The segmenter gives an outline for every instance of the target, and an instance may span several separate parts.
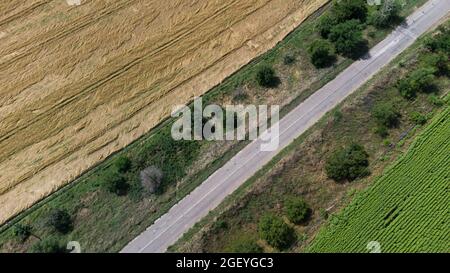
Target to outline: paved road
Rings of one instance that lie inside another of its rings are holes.
[[[272,159],[278,153],[347,97],[362,85],[384,66],[413,43],[416,38],[428,30],[447,15],[450,9],[450,0],[431,0],[407,19],[406,25],[398,28],[384,40],[374,47],[370,52],[370,57],[356,62],[343,72],[335,79],[312,95],[301,104],[280,120],[280,146],[278,150],[271,152],[264,152],[260,150],[261,139],[253,141],[213,174],[190,194],[183,199],[145,231],[126,246],[121,252],[137,253],[142,252],[150,253],[159,252],[165,252],[169,246],[175,243],[184,233],[216,207],[230,194],[234,191]]]

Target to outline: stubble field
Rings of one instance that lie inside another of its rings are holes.
[[[327,1],[323,0],[192,0],[142,1],[136,0],[82,1],[81,6],[69,5],[64,0],[28,1],[11,0],[0,2],[0,112],[0,224],[61,187],[109,155],[142,136],[167,116],[175,105],[185,103],[207,91],[254,58],[273,46]]]

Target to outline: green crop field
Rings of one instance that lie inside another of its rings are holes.
[[[381,247],[381,252],[448,252],[450,244],[450,142],[450,107],[447,107],[442,113],[438,115],[424,132],[417,139],[406,154],[401,158],[374,183],[372,187],[362,193],[345,209],[339,214],[333,217],[328,224],[316,237],[309,249],[310,252],[368,252],[368,242],[377,241]]]

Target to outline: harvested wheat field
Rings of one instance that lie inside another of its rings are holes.
[[[132,0],[28,0],[0,1],[0,224],[72,180],[97,163],[146,133],[171,112],[173,106],[185,103],[207,91],[235,71],[276,44],[327,0]]]

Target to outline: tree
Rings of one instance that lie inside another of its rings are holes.
[[[309,50],[310,58],[313,65],[317,68],[323,68],[329,66],[335,62],[336,58],[334,54],[332,45],[327,41],[325,40],[316,40],[310,45]]]
[[[73,225],[72,220],[70,216],[66,210],[59,209],[55,209],[50,213],[49,220],[49,225],[51,226],[57,231],[63,234],[65,234],[69,232],[73,229]]]
[[[389,103],[382,103],[375,105],[375,106],[372,112],[373,117],[376,119],[379,124],[388,128],[391,128],[397,126],[399,122],[400,113],[398,111],[392,104],[388,102]]]
[[[300,198],[290,198],[286,200],[285,205],[285,212],[288,218],[291,222],[295,224],[299,224],[306,221],[309,216],[310,212],[310,208],[304,200]]]
[[[128,157],[124,156],[121,156],[115,160],[114,165],[118,172],[123,173],[128,172],[131,167],[131,161]]]
[[[399,0],[385,0],[383,3],[382,7],[376,12],[374,14],[371,18],[371,23],[375,26],[379,28],[385,28],[390,26],[400,21],[400,17],[399,14],[401,10],[401,4],[397,1]]]
[[[128,191],[130,187],[130,186],[127,182],[127,181],[123,175],[117,172],[113,171],[109,171],[105,176],[104,181],[106,188],[109,192],[113,193],[119,196],[125,195]]]
[[[260,86],[271,88],[271,87],[275,87],[278,85],[279,81],[278,77],[277,77],[273,68],[269,66],[263,66],[261,67],[260,67],[257,73],[257,82],[258,82]]]
[[[365,0],[340,0],[335,3],[332,9],[332,13],[336,18],[338,22],[343,22],[348,20],[357,19],[361,21],[361,22],[365,22],[367,17],[368,12],[367,1]]]
[[[263,253],[263,251],[262,247],[258,245],[256,241],[252,238],[248,236],[242,236],[236,240],[232,241],[232,242],[228,248],[227,246],[227,252],[236,253]]]
[[[32,228],[30,225],[26,225],[18,223],[14,226],[13,231],[14,236],[18,238],[21,242],[25,242],[29,237],[31,234]]]
[[[350,181],[366,176],[370,173],[368,166],[369,166],[368,155],[363,146],[356,144],[352,144],[345,148],[336,151],[327,159],[325,167],[326,172],[328,177],[337,181],[349,180]]]
[[[284,222],[282,218],[275,216],[271,214],[266,214],[260,219],[259,226],[259,233],[260,237],[264,240],[270,245],[278,249],[283,249],[289,246],[293,242],[295,238],[294,231]]]
[[[361,25],[359,20],[351,20],[339,24],[333,27],[329,36],[329,38],[334,44],[337,52],[342,55],[351,58],[355,59],[359,58],[368,52],[368,42],[363,38]]]
[[[56,239],[52,237],[45,239],[38,242],[34,245],[32,246],[31,251],[31,252],[36,253],[66,253],[67,251],[64,245]]]

